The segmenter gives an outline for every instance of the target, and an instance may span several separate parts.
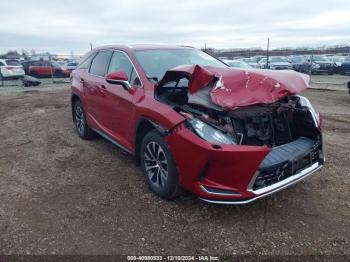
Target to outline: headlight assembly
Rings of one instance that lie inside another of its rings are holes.
[[[309,110],[312,116],[316,126],[319,126],[320,124],[320,116],[319,114],[312,105],[308,99],[302,96],[298,96],[299,98],[299,102],[302,107],[307,107]]]
[[[198,136],[207,141],[212,143],[229,144],[236,144],[236,143],[232,137],[228,135],[198,119],[194,118],[192,119],[188,119],[188,123],[192,126],[193,130]]]

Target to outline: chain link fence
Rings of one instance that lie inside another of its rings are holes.
[[[17,57],[4,57],[0,58],[0,87],[23,86],[38,85],[42,82],[52,84],[69,83],[71,73],[77,66],[82,56],[83,55],[72,55],[60,54],[56,55],[46,54],[40,55],[28,55]]]

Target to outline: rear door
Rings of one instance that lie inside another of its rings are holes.
[[[109,64],[112,54],[112,50],[100,50],[93,59],[88,71],[82,79],[83,83],[85,106],[88,116],[94,123],[98,128],[104,131],[106,129],[104,121],[104,104],[106,100],[106,84],[105,77]]]

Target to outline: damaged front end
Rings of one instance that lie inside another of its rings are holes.
[[[155,93],[156,99],[169,105],[187,120],[174,128],[166,139],[174,156],[180,176],[180,184],[209,202],[224,203],[246,203],[277,191],[298,181],[317,170],[323,165],[324,159],[322,144],[321,123],[320,117],[307,99],[297,94],[306,89],[308,85],[308,79],[306,75],[290,71],[274,72],[263,70],[243,70],[228,68],[204,68],[197,66],[183,66],[168,71],[158,85]]]

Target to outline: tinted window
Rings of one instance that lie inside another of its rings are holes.
[[[52,61],[51,65],[53,66],[51,67],[60,68],[61,67],[60,64],[54,61]],[[49,64],[49,66],[50,66],[50,65]]]
[[[16,60],[6,60],[7,65],[12,66],[20,66],[21,64]]]
[[[107,69],[112,53],[112,51],[106,50],[102,51],[99,51],[99,52],[95,57],[92,62],[89,73],[99,76],[103,76],[102,77],[106,75]]]
[[[270,62],[287,62],[287,60],[283,57],[270,57]]]
[[[4,66],[5,65],[1,62],[0,61],[0,66]]]
[[[141,86],[141,82],[130,60],[126,54],[121,52],[114,52],[113,56],[112,57],[108,71],[108,73],[119,71],[124,71],[128,76],[129,81],[131,85],[137,86]]]
[[[43,62],[41,61],[33,61],[32,64],[32,66],[43,66]]]

